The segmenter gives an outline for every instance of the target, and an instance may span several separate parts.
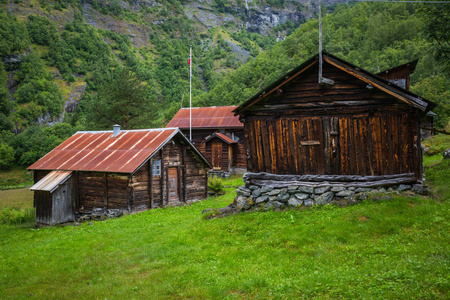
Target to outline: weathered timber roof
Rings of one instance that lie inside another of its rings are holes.
[[[409,74],[411,74],[415,71],[418,61],[419,60],[416,60],[397,66],[380,72],[375,74],[376,76],[380,76],[385,74],[395,72],[398,70],[404,69],[408,69]]]
[[[205,129],[210,128],[242,128],[244,124],[240,122],[238,117],[233,114],[233,110],[238,106],[216,106],[214,107],[202,107],[192,108],[192,127],[197,129],[201,128]],[[181,108],[169,123],[166,127],[178,127],[181,129],[189,129],[189,108]]]
[[[436,104],[394,84],[371,73],[341,59],[324,51],[323,52],[323,61],[328,63],[337,68],[371,85],[412,106],[425,112],[432,110],[436,105]],[[269,95],[273,94],[277,90],[315,65],[318,66],[319,54],[316,55],[307,60],[303,63],[278,79],[257,93],[234,110],[235,115],[239,115],[242,114],[252,106],[259,102]]]
[[[32,165],[27,169],[32,170],[51,170],[84,171],[112,172],[123,173],[134,173],[142,165],[146,162],[169,141],[175,136],[180,137],[184,142],[190,146],[204,164],[211,168],[210,164],[202,154],[198,150],[181,132],[178,128],[163,128],[159,129],[131,130],[123,130],[115,138],[112,131],[81,131],[76,133]]]
[[[216,137],[220,139],[228,144],[233,144],[238,143],[232,139],[224,134],[216,132],[207,137],[207,138],[202,142],[205,143]]]
[[[52,171],[43,178],[38,182],[31,187],[30,186],[30,190],[36,191],[47,191],[51,193],[57,189],[59,185],[63,184],[66,181],[71,177],[72,171]]]

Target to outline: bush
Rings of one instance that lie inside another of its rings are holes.
[[[224,194],[224,190],[223,189],[224,187],[222,179],[218,178],[213,178],[209,180],[208,181],[208,191],[214,193],[214,196],[216,196]]]
[[[5,224],[9,225],[16,224],[21,224],[29,222],[34,222],[35,220],[35,210],[36,209],[32,208],[21,209],[13,207],[7,207],[0,211],[0,224]]]

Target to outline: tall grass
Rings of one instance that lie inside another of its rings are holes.
[[[0,210],[0,224],[5,224],[9,225],[16,224],[21,224],[31,222],[35,222],[36,216],[35,218],[36,214],[34,207],[29,207],[24,209],[13,207],[6,207]]]

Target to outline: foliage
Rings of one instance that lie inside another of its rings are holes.
[[[0,224],[5,224],[10,225],[17,224],[21,224],[35,221],[35,213],[36,213],[34,208],[29,208],[23,209],[12,207],[7,207],[0,210]]]
[[[45,73],[44,65],[37,52],[33,52],[22,59],[19,69],[16,74],[16,78],[20,83],[19,87],[16,92],[17,102],[18,106],[14,115],[15,122],[17,127],[24,128],[34,124],[39,116],[47,114],[54,116],[61,114],[63,106],[63,98],[58,86],[53,81],[53,77]]]
[[[212,178],[208,179],[208,191],[214,193],[216,197],[217,196],[224,193],[224,185],[222,179],[215,177],[217,178]]]
[[[418,13],[424,23],[422,33],[426,39],[432,42],[434,51],[437,58],[444,66],[447,76],[450,76],[450,9],[449,5],[435,4],[426,3],[426,4],[418,4]]]
[[[4,57],[13,53],[20,53],[25,50],[28,46],[30,41],[28,35],[25,24],[19,21],[13,16],[4,12],[3,9],[0,9],[0,57]]]
[[[413,84],[418,81],[441,72],[442,67],[436,63],[430,50],[430,45],[418,35],[424,25],[415,13],[414,5],[409,3],[359,3],[353,6],[347,5],[337,6],[334,12],[323,17],[324,35],[323,39],[325,50],[371,72],[376,72],[421,58],[412,79]],[[258,91],[272,82],[316,53],[318,48],[318,21],[313,19],[299,26],[297,30],[283,41],[276,44],[272,49],[261,54],[235,71],[221,78],[219,83],[207,94],[198,99],[198,105],[220,105],[239,104],[251,97]],[[240,39],[236,33],[235,38]]]
[[[76,132],[77,129],[66,123],[62,123],[60,124],[56,124],[50,127],[45,126],[37,127],[30,127],[21,133],[17,135],[10,141],[10,145],[15,149],[15,162],[17,165],[28,166],[32,164]]]
[[[89,298],[150,298],[155,299],[178,298],[224,299],[228,298],[251,299],[349,299],[448,298],[450,285],[449,272],[450,202],[423,197],[396,196],[391,200],[374,202],[370,201],[344,208],[329,205],[313,209],[244,213],[219,219],[207,220],[202,219],[202,211],[208,208],[221,208],[232,202],[235,195],[234,188],[228,188],[226,195],[208,199],[188,206],[156,209],[88,225],[33,229],[31,226],[0,226],[0,267],[2,271],[2,294],[4,298],[27,296],[31,290],[36,298],[70,298],[87,296],[85,287],[89,286]],[[443,166],[439,174],[439,187],[448,186],[449,166]]]
[[[14,153],[15,155],[14,149],[7,144],[3,142],[0,142],[0,170],[3,170],[8,168],[11,167],[14,161]]]
[[[435,128],[444,128],[450,121],[450,80],[443,75],[436,75],[427,78],[417,83],[411,87],[411,90],[421,96],[436,103],[437,107],[433,111],[438,115],[435,121]]]
[[[6,86],[7,78],[7,74],[5,70],[2,62],[0,62],[0,132],[4,130],[8,131],[12,129],[13,127],[12,121],[10,117],[11,109],[12,106],[9,97],[9,92]]]
[[[47,19],[38,16],[30,15],[28,17],[29,22],[27,24],[27,28],[29,36],[30,36],[31,42],[42,45],[49,45],[54,42],[59,38],[57,30],[55,24]]]
[[[121,125],[123,129],[128,129],[148,127],[154,122],[158,104],[156,100],[150,93],[149,89],[127,68],[118,68],[114,71],[113,78],[110,82],[104,84],[100,87],[97,95],[92,101],[90,110],[87,117],[94,122],[93,126],[104,129],[110,128],[115,124]]]
[[[442,155],[445,150],[450,148],[450,136],[442,134],[436,134],[427,139],[422,141],[422,145],[429,149],[424,155],[423,159],[425,159],[423,163],[424,167],[428,167],[432,165],[435,165],[443,161],[443,157]]]
[[[17,167],[6,170],[0,170],[0,186],[3,190],[6,187],[15,187],[20,186],[29,185],[33,183],[33,179],[32,172],[27,171],[27,170],[22,167]],[[6,198],[3,194],[0,198],[4,199]]]

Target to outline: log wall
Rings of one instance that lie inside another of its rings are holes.
[[[246,146],[245,142],[246,138],[243,129],[223,129],[223,132],[227,135],[231,137],[232,133],[239,138],[238,142],[233,147],[233,163],[232,167],[246,168]],[[206,138],[216,132],[220,132],[220,128],[215,129],[192,129],[192,142],[203,155],[211,162],[211,155],[212,154],[208,153],[207,146],[208,143],[202,143]],[[189,129],[183,129],[182,131],[189,139]]]
[[[420,143],[419,118],[416,111],[406,104],[354,77],[325,63],[323,77],[334,80],[336,85],[322,88],[317,82],[317,68],[312,68],[303,75],[294,79],[280,89],[279,93],[268,96],[245,112],[245,130],[247,137],[247,146],[250,152],[247,162],[249,172],[266,172],[276,174],[321,175],[388,175],[414,173],[418,181],[422,177]]]

